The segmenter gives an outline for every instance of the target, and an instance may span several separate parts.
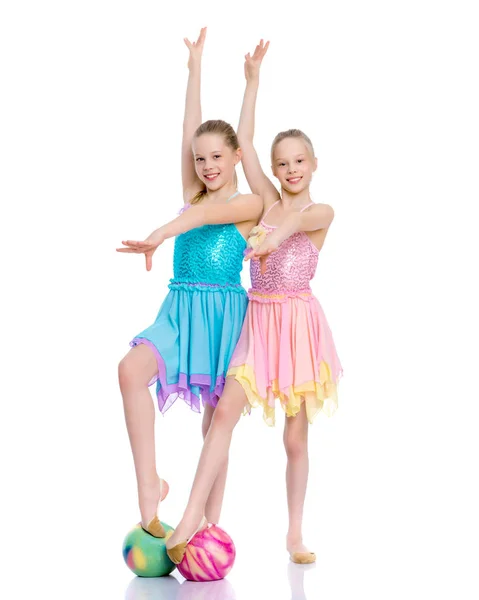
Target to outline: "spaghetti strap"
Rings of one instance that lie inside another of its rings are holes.
[[[237,190],[234,194],[227,199],[226,202],[228,202],[235,197],[241,193]]]
[[[272,209],[281,201],[279,200],[277,200],[274,204],[270,206],[270,207],[264,215],[263,214],[262,220],[264,220]]]
[[[310,202],[310,203],[301,209],[300,212],[301,213],[311,206],[315,204],[314,202]]]

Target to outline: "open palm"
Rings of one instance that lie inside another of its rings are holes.
[[[205,41],[207,28],[205,27],[201,29],[199,36],[197,40],[192,42],[188,38],[184,38],[184,41],[190,52],[188,64],[188,67],[191,68],[192,64],[201,60],[203,50]]]
[[[250,53],[245,55],[245,64],[244,66],[246,79],[249,80],[259,76],[259,72],[262,61],[268,49],[269,45],[269,41],[265,44],[262,38],[259,43],[256,47],[252,57]]]
[[[158,232],[154,232],[150,237],[143,241],[129,240],[121,241],[124,247],[120,248],[117,248],[117,252],[125,253],[145,254],[146,266],[147,271],[150,271],[152,267],[152,258],[158,246],[162,244],[165,238]]]

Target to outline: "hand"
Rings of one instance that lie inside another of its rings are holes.
[[[147,272],[150,271],[152,267],[152,257],[158,246],[162,244],[166,237],[161,228],[156,230],[147,238],[143,241],[137,241],[127,240],[121,242],[126,248],[117,248],[117,252],[126,253],[130,253],[145,254]]]
[[[199,63],[201,60],[206,34],[207,28],[205,27],[201,29],[197,42],[191,42],[186,38],[183,39],[188,48],[190,52],[189,56],[188,67],[191,69],[193,65]]]
[[[260,259],[261,274],[265,274],[267,267],[267,259],[270,254],[278,249],[281,242],[275,238],[274,234],[270,234],[260,246],[254,250],[253,248],[245,257],[244,260],[247,261],[251,259],[256,260]]]
[[[250,53],[245,55],[245,63],[244,67],[246,80],[249,81],[255,79],[259,77],[259,72],[262,61],[268,49],[269,45],[269,40],[265,45],[263,39],[261,39],[259,44],[256,47],[253,56],[251,57]]]

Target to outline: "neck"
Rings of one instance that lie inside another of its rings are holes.
[[[223,202],[230,198],[237,190],[236,185],[232,182],[226,184],[222,187],[217,190],[212,191],[208,189],[206,195],[209,201],[214,202]]]
[[[307,188],[296,194],[290,192],[282,188],[281,193],[281,203],[285,209],[301,207],[311,202],[309,185]]]

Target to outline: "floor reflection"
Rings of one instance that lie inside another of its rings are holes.
[[[218,581],[205,583],[201,583],[185,581],[181,584],[173,575],[165,577],[153,578],[146,578],[136,577],[130,583],[126,591],[125,600],[236,600],[235,592],[230,582],[226,579]]]
[[[149,578],[135,577],[130,583],[126,591],[125,600],[176,600],[178,597],[178,591],[181,586],[179,582],[173,575],[157,578]]]
[[[181,584],[177,600],[236,600],[236,596],[233,588],[231,584],[226,578],[215,582],[202,583],[186,581]]]
[[[130,583],[126,591],[125,600],[237,600],[232,584],[226,579],[214,582],[202,583],[184,581],[180,583],[173,575],[165,577],[153,578],[146,578],[136,577]],[[305,589],[305,572],[316,569],[316,565],[299,565],[289,562],[287,570],[287,574],[290,588],[291,600],[307,600]],[[252,588],[249,594],[250,598],[255,599],[254,590],[255,586],[253,576],[251,580]]]
[[[314,570],[317,566],[315,564],[305,565],[301,565],[290,562],[288,565],[288,576],[291,592],[291,600],[307,600],[304,588],[304,577],[306,571]]]

